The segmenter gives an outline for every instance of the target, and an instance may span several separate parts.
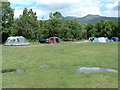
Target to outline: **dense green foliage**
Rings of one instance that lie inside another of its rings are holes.
[[[22,15],[17,19],[15,20],[16,24],[16,28],[15,26],[12,33],[12,35],[19,35],[17,36],[21,35],[27,38],[28,39],[32,39],[33,40],[37,38],[36,35],[37,37],[38,25],[36,13],[33,12],[31,8],[28,12],[27,8],[26,7],[23,11],[23,15]]]
[[[0,16],[2,16],[2,26],[3,32],[6,32],[11,33],[10,29],[12,25],[14,22],[13,15],[14,17],[14,11],[10,6],[10,2],[2,2],[2,14],[1,12]]]
[[[33,40],[37,40],[41,38],[47,38],[52,37],[54,36],[59,37],[62,39],[66,39],[70,38],[79,40],[80,39],[87,39],[90,37],[96,36],[97,37],[101,36],[105,37],[120,36],[120,32],[118,28],[118,22],[111,20],[101,20],[94,24],[89,23],[87,24],[82,24],[78,22],[75,20],[65,20],[61,13],[60,12],[50,13],[49,15],[49,19],[47,20],[37,20],[36,12],[35,12],[31,9],[28,10],[26,7],[23,11],[23,14],[18,17],[20,18],[14,19],[13,18],[14,14],[13,10],[14,11],[10,6],[10,3],[8,2],[3,2],[2,12],[0,15],[2,15],[2,26],[3,26],[2,30],[4,30],[1,32],[5,32],[9,35],[7,36],[14,36],[19,35],[23,36],[28,39]]]
[[[2,35],[3,37],[2,37],[3,40],[2,41],[7,38],[7,36],[11,35],[11,31],[12,31],[12,29],[14,26],[13,26],[13,23],[14,23],[14,18],[13,17],[14,17],[14,10],[10,7],[10,2],[4,1],[4,0],[0,1],[0,20],[1,22],[0,22],[0,29],[2,29],[2,30],[0,30],[0,37]],[[10,34],[8,35],[8,34]],[[1,39],[0,39],[1,40]],[[0,42],[1,42],[1,41]]]

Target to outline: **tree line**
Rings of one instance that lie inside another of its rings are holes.
[[[62,40],[67,39],[76,39],[78,40],[83,39],[87,39],[90,37],[112,37],[114,36],[119,37],[120,35],[120,31],[118,26],[118,22],[110,20],[100,20],[94,24],[89,23],[87,24],[82,24],[78,22],[75,20],[65,20],[61,13],[60,12],[50,13],[49,15],[49,19],[47,20],[38,20],[37,17],[36,12],[35,12],[31,9],[24,8],[23,13],[23,14],[19,16],[20,17],[16,19],[12,17],[14,17],[14,8],[13,10],[10,6],[10,2],[2,2],[2,12],[1,10],[0,15],[2,18],[2,31],[0,32],[2,36],[2,41],[4,42],[7,37],[10,36],[23,36],[27,39],[35,41],[37,41],[44,38],[44,39],[55,36],[61,38]]]

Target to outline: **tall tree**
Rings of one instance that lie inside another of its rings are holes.
[[[63,17],[61,13],[59,12],[55,12],[53,15],[54,17],[58,19],[62,19]]]
[[[70,22],[71,21],[64,21],[66,22],[62,25],[61,29],[62,27],[61,32],[61,37],[64,41],[64,39],[68,39],[72,38],[72,37],[69,26]]]
[[[56,13],[51,13],[50,12],[49,17],[51,19],[47,20],[46,25],[47,25],[45,30],[44,33],[46,33],[46,37],[49,38],[47,37],[55,36],[60,37],[61,33],[60,35],[61,31],[62,23],[62,18],[63,18],[60,12],[54,12]]]
[[[95,32],[94,25],[90,23],[89,23],[85,25],[86,35],[87,33],[87,39],[90,37],[94,37]]]
[[[14,9],[13,9],[9,6],[11,5],[10,2],[7,1],[7,0],[4,0],[0,1],[2,3],[2,7],[1,11],[0,16],[2,19],[2,32],[1,30],[2,36],[2,40],[4,44],[5,39],[7,38],[4,34],[4,33],[7,34],[9,35],[7,36],[11,35],[11,31],[10,28],[12,25],[14,21],[14,17],[13,19],[14,15]]]
[[[105,28],[105,24],[103,23],[106,21],[102,20],[101,20],[99,21],[95,24],[95,28],[96,30],[95,35],[96,37],[100,37],[103,36],[103,37],[107,35],[105,34],[103,29]]]
[[[38,28],[38,23],[36,14],[35,11],[34,13],[32,9],[28,10],[26,7],[23,11],[23,15],[20,16],[18,20],[18,24],[19,28],[18,27],[17,35],[22,35],[28,39],[29,39],[33,40],[37,38],[37,34],[38,30],[37,32]]]
[[[113,37],[111,36],[119,37],[119,32],[120,32],[118,28],[118,22],[111,20],[109,20],[105,22],[106,27],[105,28],[104,30],[108,37]]]
[[[106,20],[102,21],[104,20],[102,20],[98,21],[95,25],[96,33],[95,31],[96,36],[110,37],[115,36],[119,36],[118,33],[119,32],[118,27],[118,23],[114,21],[110,20],[104,21]]]
[[[81,37],[81,30],[82,26],[81,28],[80,22],[79,24],[76,20],[71,20],[69,23],[69,27],[71,35],[72,38],[75,39],[80,39]]]

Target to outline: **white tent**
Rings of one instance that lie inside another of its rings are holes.
[[[106,42],[106,39],[103,37],[99,37],[98,40],[99,42],[104,43]]]
[[[106,37],[97,37],[99,38],[94,37],[92,41],[93,42],[99,42],[103,43],[108,42],[108,38]]]
[[[31,43],[28,43],[26,39],[22,36],[10,36],[12,37],[8,37],[4,45],[29,45]]]

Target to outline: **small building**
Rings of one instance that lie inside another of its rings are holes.
[[[51,43],[60,43],[60,38],[56,37],[51,37],[47,40],[51,41]]]
[[[4,44],[5,45],[29,45],[31,43],[27,43],[29,42],[22,36],[11,36],[10,38],[9,36]]]

